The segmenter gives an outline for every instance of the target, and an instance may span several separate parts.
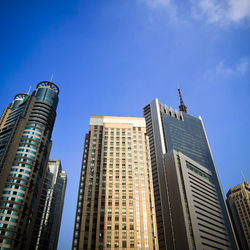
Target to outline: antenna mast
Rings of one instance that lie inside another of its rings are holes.
[[[51,76],[50,82],[52,82],[53,78],[53,72]]]
[[[248,184],[246,180],[242,171],[241,169],[242,178],[243,176],[244,184],[247,185]]]
[[[181,91],[182,90],[178,89],[180,99],[180,103],[179,110],[183,112],[187,113],[187,108],[184,103],[182,98]]]
[[[31,84],[27,93],[28,94],[29,94],[31,89]]]

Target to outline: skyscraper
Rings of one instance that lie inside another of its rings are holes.
[[[56,250],[57,248],[58,238],[60,229],[61,219],[63,209],[64,199],[67,177],[65,171],[62,172],[61,161],[57,159],[49,159],[47,171],[41,194],[37,216],[36,217],[34,229],[32,233],[32,239],[29,247],[30,249],[45,250]]]
[[[179,107],[180,112],[159,103],[157,98],[143,109],[144,116],[146,120],[147,135],[149,136],[149,140],[151,156],[152,174],[154,189],[159,247],[161,249],[237,249],[237,245],[228,214],[209,145],[201,117],[193,117],[187,113],[187,107],[185,106],[179,90],[181,103]]]
[[[154,203],[152,188],[151,168],[148,141],[146,134],[145,118],[118,117],[98,116],[91,116],[90,121],[89,133],[85,135],[85,140],[81,172],[73,241],[72,249],[137,249],[158,249],[156,228],[155,224]]]
[[[227,194],[227,203],[228,207],[232,220],[234,226],[240,249],[245,250],[246,250],[250,249],[250,186],[244,178],[244,184],[240,184],[232,188],[230,188]]]
[[[58,101],[59,88],[52,82],[45,81],[37,84],[37,88],[31,95],[27,94],[18,94],[10,104],[4,111],[0,119],[0,248],[7,249],[27,249],[27,244],[29,244],[29,239],[32,234],[38,209],[41,192],[47,169],[47,163],[51,147],[51,136],[55,120]]]

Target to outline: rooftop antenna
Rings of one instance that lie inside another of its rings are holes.
[[[180,103],[179,110],[183,112],[187,113],[187,108],[184,103],[182,98],[181,91],[178,87],[178,90],[180,99]]]
[[[27,93],[28,94],[29,94],[31,89],[31,84]]]
[[[51,76],[50,82],[52,82],[53,78],[53,72]]]
[[[245,185],[249,185],[248,184],[245,178],[242,170],[241,169],[241,174],[243,178],[244,182]]]

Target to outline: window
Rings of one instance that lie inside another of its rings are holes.
[[[115,239],[119,239],[119,231],[115,231]]]
[[[127,244],[126,245],[126,241],[122,241],[122,247],[125,248],[126,248]]]

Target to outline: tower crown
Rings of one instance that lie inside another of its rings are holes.
[[[14,100],[23,100],[26,96],[30,96],[28,94],[24,93],[20,93],[16,95],[15,94]]]
[[[50,81],[43,81],[39,83],[38,83],[36,87],[37,88],[42,87],[49,88],[53,90],[58,94],[59,94],[59,87],[54,83]]]
[[[182,98],[181,91],[182,90],[178,89],[180,99],[180,103],[179,110],[183,112],[187,113],[187,108],[184,103]]]

